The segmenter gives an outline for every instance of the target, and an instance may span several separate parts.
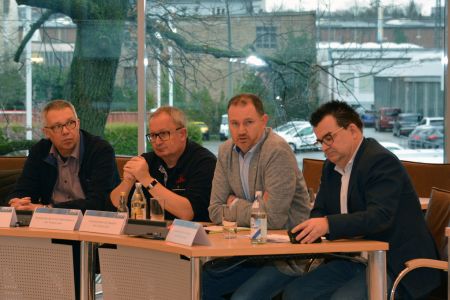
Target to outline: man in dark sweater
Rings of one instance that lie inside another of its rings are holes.
[[[112,203],[117,207],[119,203],[120,192],[124,192],[131,197],[135,181],[139,181],[143,187],[143,191],[147,198],[151,197],[156,198],[158,202],[164,202],[165,211],[165,219],[172,219],[177,218],[186,220],[203,221],[209,221],[208,210],[212,182],[216,161],[216,157],[210,151],[187,138],[186,117],[182,111],[173,107],[161,107],[150,116],[148,140],[152,145],[153,151],[132,158],[124,167],[123,181],[114,190],[111,194]]]
[[[42,113],[44,125],[43,130],[46,137],[33,146],[25,163],[23,171],[13,191],[8,197],[9,205],[21,210],[33,210],[37,207],[47,206],[51,207],[99,210],[105,210],[109,201],[109,194],[120,180],[117,170],[114,151],[110,144],[106,141],[85,131],[80,129],[80,122],[72,104],[64,100],[54,100],[46,105]]]

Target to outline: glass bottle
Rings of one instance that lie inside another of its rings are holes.
[[[131,202],[131,214],[130,218],[135,219],[147,219],[147,207],[146,200],[144,196],[142,191],[142,187],[141,183],[137,182],[135,184],[135,190],[132,197]]]
[[[267,216],[264,203],[262,196],[262,191],[256,191],[255,195],[255,199],[252,205],[251,210],[251,235],[250,233],[251,239],[251,244],[261,244],[266,243],[267,237]]]
[[[129,213],[129,210],[127,204],[127,199],[126,194],[125,192],[121,192],[120,195],[119,205],[117,209],[118,212],[126,212],[128,216]]]

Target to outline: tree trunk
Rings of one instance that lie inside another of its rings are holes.
[[[123,39],[125,22],[122,20],[115,21],[93,20],[77,22],[77,36],[74,53],[65,93],[67,99],[73,103],[76,108],[79,117],[81,121],[81,127],[96,135],[103,135],[104,129],[113,97],[113,91],[116,73],[119,61]]]

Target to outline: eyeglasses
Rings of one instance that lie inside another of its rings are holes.
[[[159,137],[161,141],[166,141],[170,139],[170,135],[171,131],[162,131],[158,133],[150,133],[146,135],[148,142],[156,142],[157,138]],[[176,131],[181,129],[185,127],[179,127],[174,130]]]
[[[58,134],[62,133],[63,128],[66,127],[66,129],[71,130],[73,130],[75,127],[76,129],[77,121],[75,120],[70,120],[63,124],[57,124],[52,126],[44,127],[44,128],[52,130],[53,133]]]
[[[334,142],[334,137],[337,133],[343,129],[345,128],[343,127],[341,127],[339,128],[333,132],[330,132],[324,135],[322,139],[318,139],[316,140],[316,144],[320,144],[321,145],[325,144],[327,146],[331,146]]]

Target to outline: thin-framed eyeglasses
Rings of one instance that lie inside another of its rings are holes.
[[[331,146],[334,142],[334,138],[337,133],[343,129],[345,128],[343,127],[341,127],[336,130],[332,132],[330,132],[326,134],[321,138],[323,139],[317,139],[316,142],[317,144],[321,145],[325,144],[327,146]]]
[[[159,137],[161,141],[166,141],[170,139],[170,137],[171,131],[162,131],[158,133],[150,133],[146,135],[147,141],[150,142],[156,142],[157,138]],[[179,127],[174,130],[177,131],[185,127]]]
[[[73,130],[75,127],[76,129],[77,121],[75,120],[70,120],[63,124],[58,124],[51,126],[46,126],[43,128],[50,129],[53,133],[58,134],[62,133],[63,128],[66,127],[66,129],[71,130]]]

